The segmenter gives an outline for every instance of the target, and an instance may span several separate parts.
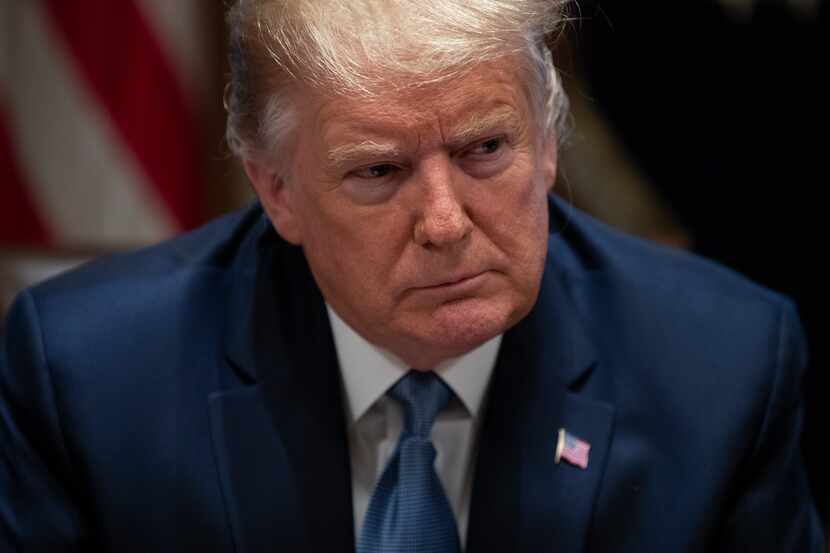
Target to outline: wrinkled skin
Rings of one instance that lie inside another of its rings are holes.
[[[545,258],[548,227],[546,194],[554,181],[556,170],[555,140],[541,134],[512,59],[481,65],[449,83],[405,93],[391,93],[368,99],[305,94],[301,103],[300,124],[289,165],[278,168],[247,161],[246,169],[269,217],[284,240],[301,246],[325,299],[348,324],[369,341],[397,355],[414,368],[430,369],[443,360],[465,353],[516,324],[529,312],[537,297]]]

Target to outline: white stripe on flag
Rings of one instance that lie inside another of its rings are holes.
[[[13,77],[9,72],[9,66],[10,56],[14,40],[16,35],[14,23],[15,19],[15,13],[19,8],[18,3],[11,0],[0,0],[0,91],[4,90],[8,88],[7,82]]]
[[[33,187],[32,193],[46,221],[59,242],[80,245],[122,246],[152,242],[171,235],[176,227],[165,208],[142,180],[140,167],[130,153],[123,148],[106,115],[100,109],[75,70],[74,61],[46,21],[46,15],[36,1],[21,3],[14,54],[10,62],[11,79],[8,92],[13,121],[12,130],[18,143],[21,163]]]
[[[211,19],[214,6],[208,7],[203,0],[137,0],[136,4],[154,29],[157,38],[172,64],[181,85],[192,102],[203,102],[205,87],[212,85],[212,72],[217,63],[207,55],[218,51],[213,43],[215,39],[211,34],[213,24]]]

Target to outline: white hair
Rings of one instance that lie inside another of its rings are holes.
[[[226,91],[227,139],[231,150],[243,160],[277,154],[286,144],[296,126],[296,107],[291,93],[300,86],[336,94],[372,96],[405,88],[421,87],[454,79],[480,64],[513,55],[523,63],[527,77],[525,86],[542,131],[563,140],[569,104],[548,48],[548,41],[561,27],[569,0],[330,0],[237,0],[228,13],[231,77]]]

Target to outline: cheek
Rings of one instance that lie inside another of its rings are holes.
[[[547,191],[541,179],[533,173],[532,166],[529,162],[524,162],[505,174],[488,188],[491,190],[482,203],[480,220],[483,225],[489,228],[499,236],[506,248],[509,243],[511,249],[506,252],[514,255],[521,254],[533,242],[544,241],[547,233],[546,195]]]
[[[315,218],[306,223],[307,239],[304,243],[306,255],[322,287],[364,297],[368,301],[379,301],[387,291],[390,280],[389,276],[401,254],[405,231],[401,227],[401,217],[390,214],[371,213],[348,206],[323,204],[312,214]]]
[[[535,179],[530,169],[511,171],[483,203],[479,215],[480,227],[502,261],[501,266],[515,295],[513,301],[532,302],[538,289],[547,249],[548,223],[546,190],[540,179]]]

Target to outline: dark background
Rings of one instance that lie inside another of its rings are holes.
[[[807,381],[808,407],[803,443],[815,497],[826,521],[829,495],[824,423],[827,413],[827,390],[824,294],[819,285],[825,283],[826,232],[821,230],[828,215],[823,192],[828,183],[827,73],[828,69],[828,2],[818,3],[812,14],[799,11],[794,1],[757,1],[751,11],[730,11],[724,2],[705,1],[635,2],[584,0],[569,35],[569,50],[573,50],[575,71],[581,78],[577,93],[586,94],[619,137],[629,159],[641,170],[653,191],[665,202],[687,234],[691,250],[721,262],[764,285],[789,295],[796,301],[807,332],[812,362]]]

